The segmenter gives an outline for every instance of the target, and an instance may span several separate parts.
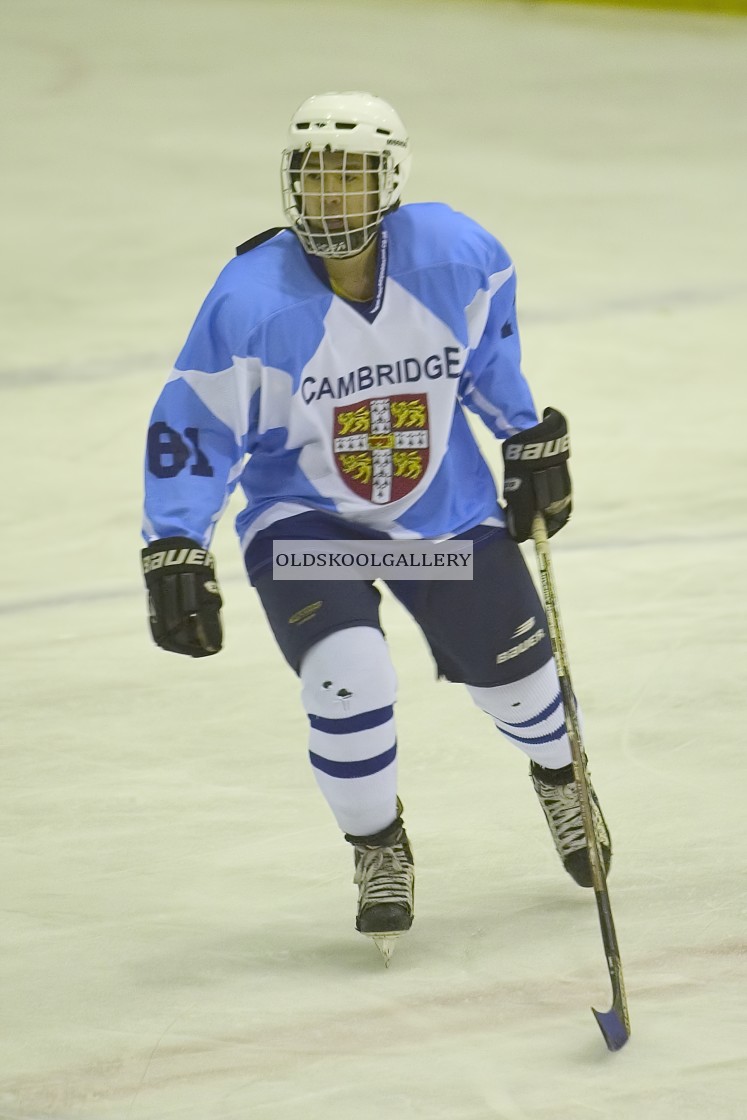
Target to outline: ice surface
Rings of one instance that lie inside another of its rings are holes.
[[[747,25],[740,19],[517,4],[210,0],[4,0],[0,38],[4,90],[0,358],[3,468],[2,911],[0,966],[0,1116],[5,1120],[389,1120],[742,1120],[747,1096],[744,943],[745,607],[745,419]],[[574,682],[585,709],[587,750],[617,846],[610,884],[634,1033],[623,1052],[609,1055],[589,1009],[611,1003],[593,899],[561,873],[526,773],[525,759],[502,742],[457,686],[436,685],[422,640],[394,602],[385,602],[385,623],[399,669],[400,787],[418,865],[417,921],[386,971],[374,947],[353,930],[352,860],[318,794],[305,758],[305,729],[295,681],[281,661],[243,576],[229,516],[215,538],[226,602],[227,646],[221,657],[193,663],[155,650],[147,634],[138,566],[141,443],[151,404],[210,282],[236,243],[281,221],[276,166],[287,120],[302,98],[323,88],[372,88],[399,106],[416,146],[409,199],[442,198],[492,227],[518,261],[525,364],[539,403],[561,406],[572,419],[577,513],[553,551]]]

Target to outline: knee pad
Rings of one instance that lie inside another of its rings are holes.
[[[336,631],[323,638],[307,651],[301,664],[302,702],[307,713],[329,719],[349,717],[393,705],[396,698],[397,679],[386,642],[381,631],[373,627],[357,626]]]
[[[467,686],[474,703],[491,717],[499,730],[535,762],[550,768],[558,768],[570,762],[570,744],[567,736],[562,698],[555,664],[552,659],[538,670],[515,682],[490,688]]]

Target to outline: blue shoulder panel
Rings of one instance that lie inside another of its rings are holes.
[[[317,348],[323,335],[323,320],[334,295],[313,272],[297,239],[290,231],[282,231],[269,240],[234,258],[224,267],[203,305],[177,362],[177,368],[217,372],[230,367],[234,357],[257,357],[263,365],[284,370],[296,378]]]
[[[489,276],[511,266],[511,259],[498,241],[470,218],[439,202],[405,205],[385,218],[386,227],[391,231],[391,250],[388,275],[409,292],[450,328],[463,345],[467,344],[464,313],[479,290],[487,289]]]

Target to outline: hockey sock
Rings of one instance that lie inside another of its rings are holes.
[[[397,816],[397,750],[393,707],[396,695],[396,677],[384,636],[376,628],[360,626],[339,630],[323,638],[306,653],[301,666],[302,702],[310,722],[309,753],[316,781],[343,832],[359,836],[377,833],[390,826]]]
[[[470,695],[477,706],[492,718],[498,729],[533,761],[545,768],[552,770],[567,766],[571,761],[571,751],[565,724],[561,692],[554,661],[551,659],[537,671],[515,682],[490,688],[467,686]]]

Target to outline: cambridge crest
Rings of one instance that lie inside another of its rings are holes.
[[[339,407],[334,410],[333,449],[338,468],[345,482],[356,494],[376,504],[385,504],[398,500],[415,488],[424,476],[429,460],[429,439],[427,398],[425,394],[407,395],[367,399],[353,407]]]

